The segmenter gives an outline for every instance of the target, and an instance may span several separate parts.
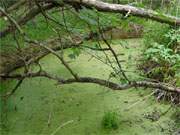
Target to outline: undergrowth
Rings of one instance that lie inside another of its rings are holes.
[[[152,81],[161,82],[167,83],[173,86],[179,86],[180,82],[179,83],[180,78],[179,74],[180,70],[180,47],[179,49],[180,41],[180,28],[174,29],[165,26],[163,30],[161,27],[157,27],[145,34],[144,38],[144,42],[146,46],[144,52],[142,60],[143,61],[140,65],[140,69],[142,70],[144,75],[148,78],[152,79]],[[167,93],[159,89],[155,89],[155,95],[156,95],[158,99],[167,99],[173,102],[174,103],[179,103],[180,101],[180,96],[175,93]]]

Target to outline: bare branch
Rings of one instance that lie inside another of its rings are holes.
[[[78,75],[75,73],[74,72],[68,64],[64,59],[62,56],[61,56],[55,51],[49,47],[40,43],[34,41],[30,41],[32,42],[36,45],[37,45],[45,49],[58,58],[67,69],[77,81],[78,79]]]
[[[10,23],[12,23],[12,25],[14,25],[22,35],[23,33],[23,31],[17,22],[9,15],[8,15],[2,7],[0,7],[0,12],[4,15],[9,19]]]
[[[19,88],[22,83],[24,79],[23,77],[22,79],[20,79],[13,89],[9,92],[6,94],[2,96],[6,98],[7,98],[14,94],[18,88]]]
[[[18,20],[16,21],[19,26],[21,26],[25,24],[30,20],[40,13],[41,13],[41,9],[37,8],[39,7],[35,7],[33,8],[24,16]],[[4,37],[11,32],[15,31],[16,29],[17,28],[13,26],[15,25],[11,25],[7,27],[2,31],[0,33],[0,38]],[[51,4],[47,4],[42,7],[43,10],[47,10],[51,9],[57,5],[54,5],[50,3]]]
[[[113,55],[113,57],[114,57],[119,68],[119,70],[124,78],[125,79],[130,83],[130,81],[124,72],[118,58],[115,51],[113,49],[110,44],[106,39],[104,36],[103,30],[102,32],[100,25],[99,18],[98,16],[98,27],[100,35],[105,44],[106,44]]]
[[[120,84],[116,83],[101,79],[97,78],[89,77],[79,77],[78,80],[74,78],[64,79],[62,77],[58,77],[50,74],[44,71],[40,71],[35,73],[19,74],[7,75],[0,74],[0,77],[3,79],[9,78],[20,79],[26,78],[39,77],[45,77],[53,80],[58,81],[59,84],[63,84],[80,83],[90,83],[99,84],[99,85],[107,87],[113,90],[125,90],[134,87],[139,87],[152,88],[161,89],[168,92],[173,92],[179,94],[180,94],[180,88],[176,87],[169,86],[162,83],[158,83],[145,81],[138,81],[125,84]]]
[[[13,5],[6,9],[6,13],[9,13],[13,11],[14,10],[15,10],[21,6],[25,4],[26,0],[19,0],[17,3],[16,1],[14,5],[13,3]],[[2,13],[0,13],[0,17],[4,16],[4,14]]]

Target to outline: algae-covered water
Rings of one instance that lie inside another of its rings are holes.
[[[173,117],[179,113],[176,108],[172,108],[170,104],[162,102],[159,102],[151,95],[152,91],[151,89],[132,89],[121,91],[116,91],[94,84],[80,84],[80,83],[64,85],[58,85],[56,82],[46,78],[38,77],[40,78],[34,78],[26,79],[23,83],[11,97],[6,100],[1,99],[1,129],[0,131],[2,135],[171,135],[176,129],[180,128],[180,124],[176,117]],[[91,76],[108,79],[108,75],[111,71],[110,68],[86,53],[87,50],[80,54],[80,56],[75,59],[71,59],[67,57],[71,50],[65,52],[67,61],[76,72],[82,76]],[[119,59],[126,60],[127,64],[123,67],[130,71],[135,71],[136,65],[138,61],[138,58],[141,53],[142,45],[142,41],[139,39],[124,40],[126,48],[115,44],[116,52],[123,52],[126,54]],[[41,60],[43,68],[54,74],[66,77],[70,76],[67,70],[61,65],[56,57],[52,55],[48,55]],[[119,128],[116,130],[109,130],[103,129],[101,122],[106,111],[114,111],[118,113],[119,119]],[[15,84],[15,81],[9,80],[1,82],[1,93],[12,89]],[[165,112],[168,112],[166,114],[161,116],[156,120],[149,119],[147,116],[155,113],[160,114]],[[129,72],[128,75],[133,79],[139,77],[137,72]],[[98,55],[102,55],[100,51]]]

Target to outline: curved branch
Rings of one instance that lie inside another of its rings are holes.
[[[173,92],[179,94],[180,94],[180,88],[176,87],[168,86],[162,83],[158,83],[145,81],[136,81],[126,84],[120,84],[116,83],[106,80],[97,78],[89,77],[79,77],[78,80],[74,78],[65,79],[63,78],[52,75],[44,71],[39,71],[41,72],[32,73],[22,74],[6,75],[0,74],[0,77],[3,79],[9,78],[18,79],[22,79],[34,77],[45,77],[53,80],[58,81],[59,84],[63,84],[80,83],[90,83],[99,84],[99,85],[107,87],[113,90],[124,90],[135,87],[137,88],[138,87],[152,88],[161,89],[168,92]]]

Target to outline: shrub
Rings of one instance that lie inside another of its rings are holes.
[[[174,53],[172,49],[165,46],[166,45],[157,44],[159,43],[154,43],[154,45],[146,50],[145,53],[145,57],[146,59],[150,59],[154,61],[155,62],[159,63],[161,65],[165,65],[163,66],[169,65],[173,65],[179,62],[177,61],[180,61],[180,55],[175,53]]]
[[[112,111],[109,111],[105,113],[102,120],[102,125],[104,129],[114,129],[114,130],[118,128],[119,118],[118,119],[118,114],[116,112]]]
[[[177,72],[177,71],[179,67],[180,60],[179,49],[178,47],[180,42],[180,29],[172,29],[164,33],[161,37],[162,40],[158,41],[157,39],[152,36],[152,40],[149,40],[153,42],[149,42],[145,51],[144,52],[144,58],[145,64],[144,62],[143,65],[147,65],[145,63],[147,63],[151,62],[152,64],[153,65],[157,65],[146,71],[146,73],[150,71],[159,71],[154,73],[165,73],[163,74],[169,73],[169,71]],[[145,40],[146,41],[151,37],[146,37]],[[157,63],[155,64],[152,63]],[[162,69],[161,71],[159,70]],[[166,72],[163,71],[168,71]]]
[[[154,36],[149,36],[145,36],[145,44],[147,45],[145,49],[144,54],[143,62],[140,66],[140,68],[146,76],[147,77],[157,81],[168,83],[176,87],[179,83],[179,79],[178,75],[180,67],[180,47],[179,49],[180,41],[180,29],[171,29],[167,31],[167,29],[159,31],[152,31],[151,35],[154,33]],[[165,100],[171,101],[178,104],[180,101],[180,96],[175,93],[167,93],[159,89],[156,89],[155,94],[156,95],[158,99],[167,99]]]

